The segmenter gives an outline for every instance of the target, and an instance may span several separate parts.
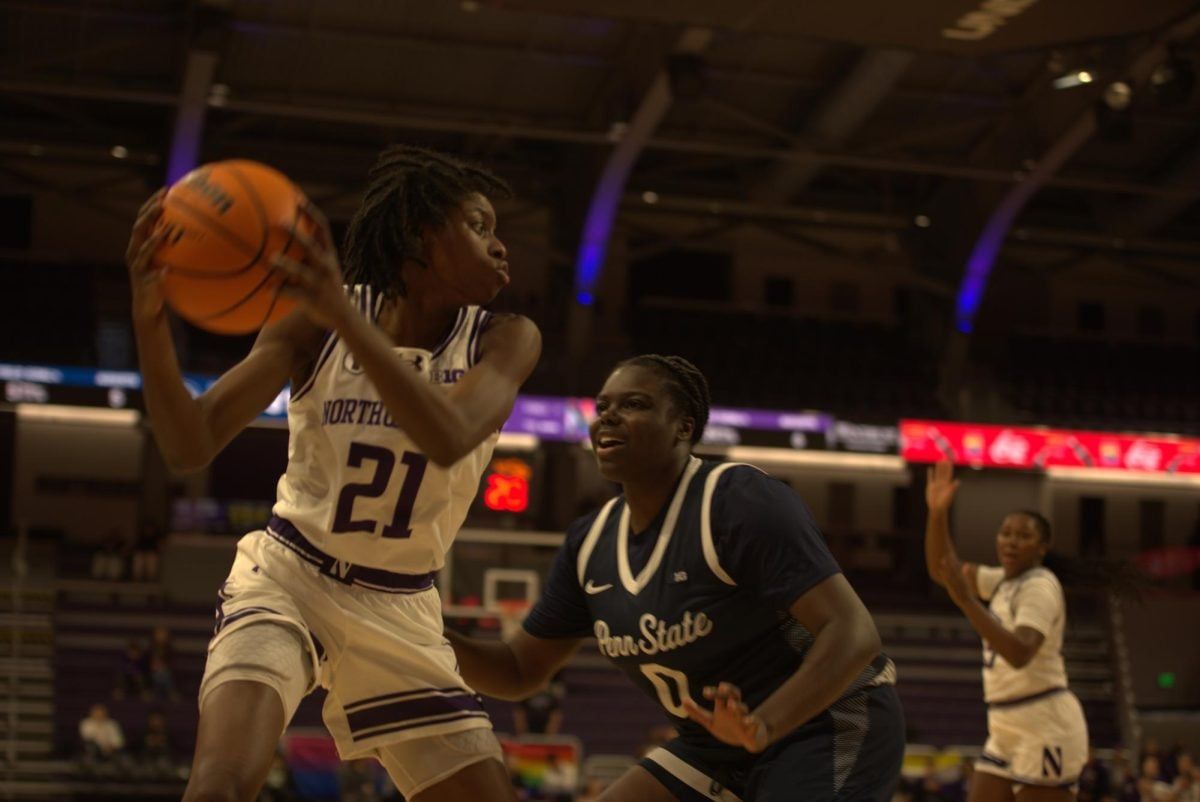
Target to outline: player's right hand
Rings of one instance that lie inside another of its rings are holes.
[[[927,470],[927,481],[925,493],[927,504],[930,509],[946,510],[951,506],[960,483],[953,475],[953,464],[948,460],[942,460]]]
[[[132,230],[125,254],[126,265],[129,271],[132,293],[132,313],[135,320],[153,320],[162,315],[164,304],[164,297],[161,285],[163,272],[160,266],[155,265],[153,256],[166,234],[165,230],[154,231],[163,209],[162,201],[167,189],[163,188],[154,193],[140,208]]]

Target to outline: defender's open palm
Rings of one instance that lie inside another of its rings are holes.
[[[690,698],[685,698],[682,703],[690,718],[705,727],[714,737],[725,743],[742,747],[752,753],[761,752],[767,745],[768,734],[766,725],[759,717],[751,713],[741,699],[740,689],[729,683],[722,682],[717,687],[709,686],[703,689],[704,698],[713,700],[714,706],[711,712],[703,709]]]
[[[948,509],[953,502],[955,495],[960,484],[959,480],[954,479],[952,463],[946,459],[927,469],[926,501],[929,509]]]

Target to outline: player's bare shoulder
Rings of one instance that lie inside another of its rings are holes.
[[[484,326],[481,345],[481,360],[496,359],[526,365],[527,369],[526,375],[532,371],[540,355],[542,344],[541,332],[535,322],[526,316],[513,313],[490,314]]]
[[[267,352],[271,358],[286,361],[293,388],[298,387],[306,381],[316,364],[322,347],[332,334],[316,324],[299,309],[278,321],[267,325],[260,331],[252,350]]]

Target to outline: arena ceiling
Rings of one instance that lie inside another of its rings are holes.
[[[1187,0],[1060,2],[1040,0],[957,0],[920,4],[851,0],[835,3],[607,0],[340,0],[165,2],[157,0],[3,0],[4,46],[0,56],[0,173],[9,184],[54,193],[125,220],[149,188],[161,184],[172,159],[260,158],[288,171],[336,218],[350,214],[366,170],[379,146],[400,139],[456,151],[497,166],[531,207],[574,210],[576,237],[587,203],[619,144],[637,139],[622,189],[622,209],[702,215],[714,231],[726,220],[750,220],[803,233],[833,227],[906,231],[923,215],[951,244],[956,270],[988,216],[1024,181],[1038,184],[1011,233],[1026,245],[1193,259],[1200,255],[1200,92],[1152,91],[1165,63],[1182,73],[1200,61],[1200,12]],[[1133,90],[1127,110],[1105,108],[1089,131],[1080,129],[1116,80]],[[1053,81],[1086,70],[1092,82],[1060,90]],[[559,260],[570,264],[572,243],[564,242]],[[1175,276],[1194,287],[1199,275]]]

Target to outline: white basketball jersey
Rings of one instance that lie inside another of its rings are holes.
[[[411,437],[394,422],[372,383],[343,341],[331,332],[307,381],[295,391],[288,405],[289,437],[288,466],[278,485],[274,515],[287,520],[315,546],[340,561],[405,574],[422,574],[439,570],[479,486],[481,475],[492,455],[498,431],[446,469],[427,459]],[[446,390],[477,362],[482,335],[489,313],[477,306],[462,307],[448,336],[435,350],[396,347],[396,353],[426,380]],[[365,286],[348,290],[364,315],[373,321],[381,301]]]
[[[985,642],[983,648],[983,678],[985,702],[998,702],[1022,698],[1053,688],[1066,688],[1068,681],[1062,651],[1066,614],[1065,596],[1061,584],[1052,572],[1042,567],[1033,568],[1012,579],[1006,579],[1000,567],[980,565],[978,569],[978,588],[981,598],[990,599],[990,611],[1008,631],[1014,631],[1021,626],[1028,626],[1044,634],[1043,642],[1029,663],[1021,668],[1015,668]]]

